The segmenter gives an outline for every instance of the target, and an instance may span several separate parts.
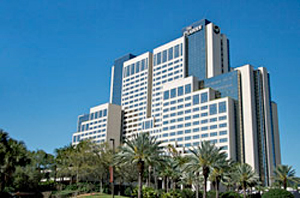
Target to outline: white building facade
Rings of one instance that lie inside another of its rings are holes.
[[[111,91],[110,101],[117,104],[113,107],[120,110],[108,116],[121,118],[113,124],[119,126],[105,132],[107,137],[111,132],[117,140],[118,136],[120,141],[126,138],[131,138],[140,133],[148,133],[158,139],[164,146],[173,145],[180,153],[187,153],[203,141],[209,141],[222,149],[230,159],[250,164],[259,173],[261,181],[268,186],[271,182],[271,176],[275,167],[281,163],[280,144],[277,109],[277,104],[271,100],[269,73],[263,67],[256,69],[250,65],[234,68],[230,68],[229,57],[229,42],[226,35],[222,34],[220,28],[209,21],[204,19],[184,28],[180,37],[156,48],[151,52],[147,52],[137,56],[129,54],[116,60],[112,70]],[[73,145],[84,139],[100,136],[94,134],[91,114],[88,120],[84,115],[78,119],[78,130],[73,136]],[[94,138],[96,142],[109,140]],[[88,125],[86,132],[81,130]]]

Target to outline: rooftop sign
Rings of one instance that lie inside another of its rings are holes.
[[[202,25],[200,25],[198,26],[193,28],[191,27],[187,28],[187,29],[183,34],[183,35],[187,36],[192,34],[196,32],[201,30],[202,29]]]

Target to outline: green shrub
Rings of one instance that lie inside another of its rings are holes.
[[[260,193],[255,193],[257,194],[253,194],[247,195],[247,198],[261,198],[261,197]]]
[[[181,198],[181,194],[179,190],[172,190],[167,193],[166,192],[162,193],[161,198]]]
[[[239,193],[232,191],[228,191],[230,192],[221,193],[223,194],[219,197],[222,198],[238,198],[242,197]]]
[[[184,198],[195,198],[196,197],[195,192],[188,188],[184,189],[181,191],[181,197]]]
[[[264,193],[262,197],[263,198],[294,198],[294,195],[291,193],[285,190],[281,189],[270,189],[269,191]]]
[[[160,196],[159,192],[150,187],[147,187],[143,186],[142,190],[143,198],[159,198]],[[136,187],[135,189],[134,187],[132,194],[131,193],[132,197],[137,197],[138,195],[138,187]]]
[[[124,192],[125,196],[131,196],[132,194],[132,189],[129,187],[127,187]]]

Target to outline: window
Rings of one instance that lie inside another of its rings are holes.
[[[201,110],[205,110],[208,109],[208,106],[203,106],[202,105]]]
[[[170,135],[171,136],[175,136],[176,135],[175,132],[171,132]]]
[[[176,45],[174,49],[174,58],[180,57],[179,56],[179,45]]]
[[[201,95],[201,103],[204,103],[208,101],[208,97],[207,92],[203,93]]]
[[[140,69],[140,62],[137,62],[136,65],[136,73],[138,73]]]
[[[134,64],[133,64],[129,67],[131,67],[131,75],[133,75],[135,71],[134,70]]]
[[[194,116],[193,114],[193,119],[198,118],[201,116],[199,114],[195,114]]]
[[[190,107],[191,105],[191,103],[187,103],[186,105],[185,103],[185,107]]]
[[[201,138],[205,138],[209,136],[208,135],[207,133],[204,134],[203,135],[202,133]]]
[[[176,89],[175,88],[171,90],[171,98],[177,97],[176,96]]]
[[[222,113],[226,112],[226,102],[219,102],[219,113]]]
[[[191,93],[191,86],[192,85],[189,84],[185,85],[185,94]]]
[[[197,108],[193,108],[193,112],[195,112],[199,111],[199,107],[195,107]]]
[[[226,120],[227,118],[227,116],[220,116],[219,119],[219,121]]]
[[[183,131],[179,131],[178,130],[177,135],[182,135],[183,133]]]
[[[183,121],[183,118],[179,118],[178,117],[177,122],[179,122]]]
[[[103,112],[103,116],[107,116],[107,110],[106,108]]]
[[[179,105],[178,108],[178,109],[182,109],[183,107],[183,105]]]
[[[228,146],[223,146],[219,148],[222,150],[228,150]]]
[[[94,118],[94,113],[91,113],[90,116],[90,120],[93,120]]]
[[[163,53],[162,61],[163,63],[167,61],[167,50],[164,50]]]
[[[157,60],[157,65],[160,64],[161,64],[161,52],[157,54],[157,59],[156,62]]]
[[[183,128],[183,124],[179,124],[181,125],[177,125],[177,128]]]
[[[178,88],[178,96],[182,96],[183,94],[183,86],[182,86]]]
[[[193,95],[193,105],[199,104],[199,95],[197,94],[198,95]]]
[[[169,134],[168,133],[164,133],[163,136],[164,137],[168,137]]]
[[[201,113],[201,117],[206,117],[208,114],[209,113]]]
[[[217,136],[217,132],[212,132],[214,133],[210,133],[210,137],[214,137]]]
[[[191,109],[187,110],[186,109],[185,114],[191,113],[191,110],[189,110]]]
[[[213,139],[215,140],[210,140],[210,143],[215,144],[217,143],[217,139]]]
[[[220,131],[219,133],[220,137],[222,135],[227,135],[227,131]]]
[[[199,125],[199,121],[194,121],[193,123],[194,127],[195,125]]]
[[[187,96],[189,97],[185,97],[185,101],[191,100],[191,96]]]
[[[190,121],[189,123],[185,123],[185,127],[190,127],[191,125]]]
[[[172,47],[168,49],[168,60],[172,60],[173,58],[173,47]]]
[[[164,94],[164,100],[170,99],[169,98],[169,91],[165,91]]]
[[[201,127],[201,131],[205,131],[208,130],[208,127]]]
[[[211,117],[210,122],[216,122],[217,120],[217,118],[212,118]]]
[[[211,104],[209,107],[209,109],[210,115],[214,115],[217,114],[217,105],[215,104]]]
[[[191,130],[189,129],[187,130],[185,130],[185,134],[191,133]]]
[[[195,128],[194,127],[193,132],[199,132],[201,130],[199,128]]]
[[[217,127],[217,125],[212,125],[211,124],[210,129],[216,129]]]
[[[187,116],[186,115],[185,120],[191,120],[191,116]]]
[[[219,143],[224,143],[228,141],[228,139],[227,138],[223,138],[219,140],[221,142]]]
[[[176,110],[176,107],[171,107],[170,109],[171,111]]]
[[[183,141],[183,138],[177,138],[178,143],[179,142]]]
[[[201,137],[199,135],[195,135],[194,134],[193,139],[199,139]]]
[[[191,140],[191,136],[186,136],[185,138],[186,142],[187,140]]]
[[[180,111],[176,114],[179,115],[183,115],[183,111]]]
[[[224,123],[222,124],[219,125],[220,128],[227,127],[227,123]]]

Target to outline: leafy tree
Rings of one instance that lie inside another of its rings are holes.
[[[283,187],[286,191],[287,186],[290,185],[291,187],[292,183],[298,183],[300,180],[294,175],[296,174],[295,169],[292,168],[292,166],[284,165],[278,165],[274,171],[274,174],[273,178],[275,181],[277,183]]]
[[[294,195],[290,192],[287,191],[283,189],[270,189],[269,191],[263,194],[262,198],[294,198]]]
[[[142,133],[130,140],[126,139],[124,144],[120,149],[116,156],[116,162],[117,164],[122,163],[120,164],[125,163],[125,164],[129,162],[136,165],[138,174],[138,198],[142,198],[142,191],[143,175],[145,164],[146,163],[150,164],[154,162],[154,161],[158,161],[160,160],[160,156],[162,152],[162,147],[160,146],[160,142],[156,142],[156,138],[152,137],[147,133]]]
[[[252,168],[249,164],[243,163],[245,164],[239,164],[237,167],[236,172],[233,173],[234,175],[235,182],[243,189],[244,198],[246,198],[246,190],[249,186],[253,186],[258,183],[259,179],[259,177],[258,175]]]

